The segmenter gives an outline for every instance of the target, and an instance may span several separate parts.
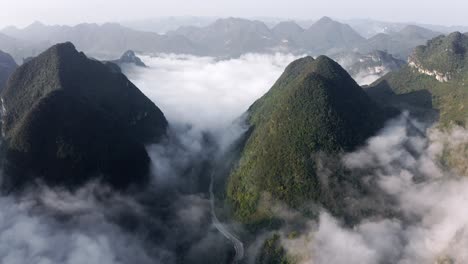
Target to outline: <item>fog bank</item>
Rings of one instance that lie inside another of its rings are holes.
[[[149,68],[125,67],[124,71],[133,82],[151,99],[161,108],[170,122],[191,124],[201,129],[217,129],[226,126],[245,112],[251,104],[269,90],[288,64],[297,58],[291,55],[276,54],[272,55],[248,54],[236,59],[222,60],[218,61],[209,57],[198,57],[186,55],[160,55],[156,57],[142,56],[142,60]]]
[[[137,194],[118,193],[98,183],[91,183],[73,192],[58,188],[51,188],[41,185],[20,195],[0,197],[0,262],[12,264],[33,263],[41,264],[122,263],[211,263],[215,264],[227,262],[232,254],[232,245],[212,226],[208,196],[207,167],[212,158],[243,132],[243,128],[235,122],[250,105],[271,87],[287,65],[295,57],[279,55],[246,55],[238,59],[219,61],[213,59],[188,56],[162,55],[157,57],[142,57],[149,68],[123,67],[124,71],[141,90],[162,109],[171,124],[167,138],[158,144],[147,146],[152,162],[152,183],[146,190]]]
[[[365,218],[358,224],[350,228],[324,210],[320,215],[318,222],[310,221],[308,232],[304,232],[296,239],[288,239],[287,234],[283,234],[283,244],[291,254],[299,258],[299,263],[354,263],[358,264],[385,263],[466,263],[468,259],[468,211],[464,210],[468,196],[468,175],[458,175],[440,159],[447,151],[447,139],[452,139],[459,144],[468,144],[468,130],[456,127],[448,131],[443,131],[420,124],[404,115],[392,121],[376,136],[368,140],[367,145],[357,151],[343,156],[343,162],[348,169],[358,170],[368,174],[364,179],[377,178],[376,188],[380,188],[384,194],[389,195],[397,202],[393,205],[388,204],[388,210],[395,212],[393,217],[377,216]]]

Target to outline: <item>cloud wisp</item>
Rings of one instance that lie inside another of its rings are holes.
[[[468,131],[458,128],[443,132],[434,128],[428,128],[410,119],[405,114],[389,123],[378,135],[370,139],[365,147],[343,156],[342,162],[348,169],[361,171],[377,179],[377,186],[383,193],[393,198],[397,202],[388,205],[388,210],[395,212],[392,217],[380,216],[364,217],[361,222],[349,228],[324,210],[317,221],[310,221],[308,230],[295,239],[289,239],[283,234],[283,244],[292,255],[296,255],[300,263],[369,263],[399,263],[403,264],[416,263],[464,263],[468,261],[466,250],[468,246],[468,213],[463,209],[468,199],[468,178],[464,175],[458,175],[444,165],[440,158],[446,148],[446,138],[456,138],[459,144],[468,144]]]
[[[117,193],[99,184],[91,183],[74,192],[41,186],[23,195],[0,197],[0,263],[73,264],[92,263],[225,263],[232,255],[232,246],[212,226],[208,196],[209,176],[206,172],[210,161],[241,135],[245,128],[234,122],[257,99],[269,89],[294,57],[290,55],[261,55],[249,54],[236,59],[218,61],[212,58],[175,55],[160,55],[156,57],[141,57],[150,68],[123,67],[124,71],[133,82],[162,109],[171,124],[168,136],[162,143],[147,146],[152,162],[153,183],[146,191],[138,194]],[[461,176],[464,170],[450,171],[440,159],[446,149],[458,150],[461,145],[468,142],[468,132],[460,127],[450,132],[439,131],[409,119],[405,114],[388,124],[378,135],[370,139],[365,147],[342,156],[342,162],[347,169],[364,173],[376,180],[376,188],[394,200],[387,208],[396,214],[365,218],[351,228],[323,209],[316,222],[304,218],[306,230],[291,240],[285,231],[282,237],[283,244],[290,254],[298,256],[299,263],[365,263],[433,263],[438,261],[451,260],[462,263],[468,262],[468,213],[463,209],[468,199],[468,179]]]
[[[172,125],[165,141],[148,147],[152,163],[153,183],[143,193],[120,194],[98,183],[91,183],[75,191],[40,186],[21,195],[0,197],[0,262],[13,264],[20,263],[54,264],[111,263],[225,263],[232,255],[232,245],[212,226],[208,196],[209,176],[205,172],[209,160],[241,134],[243,128],[232,122],[245,111],[249,105],[267,91],[293,57],[280,55],[246,55],[238,59],[219,61],[213,59],[187,56],[163,55],[156,57],[143,57],[149,69],[132,67],[124,68],[130,79],[163,110]]]
[[[191,124],[202,129],[213,129],[224,127],[240,116],[254,101],[262,96],[271,87],[287,65],[297,57],[290,55],[277,54],[273,55],[248,54],[236,59],[222,60],[218,61],[209,57],[198,57],[186,55],[160,55],[156,57],[141,56],[148,68],[138,68],[124,69],[131,80],[150,98],[161,108],[170,122]]]

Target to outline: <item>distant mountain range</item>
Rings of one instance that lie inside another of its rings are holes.
[[[414,50],[409,58],[409,64],[403,67],[399,70],[391,73],[376,81],[368,90],[369,94],[382,103],[405,107],[411,107],[426,112],[432,109],[439,112],[441,123],[447,125],[453,123],[461,125],[466,125],[468,114],[468,110],[466,106],[468,103],[468,91],[466,81],[468,74],[468,60],[466,57],[468,54],[468,35],[456,32],[446,36],[436,37],[423,46],[419,46]]]
[[[280,42],[273,34],[271,30],[262,22],[258,21],[253,21],[242,19],[231,18],[227,19],[220,19],[205,27],[182,27],[175,31],[168,32],[166,36],[183,36],[199,47],[203,47],[204,50],[200,50],[204,55],[217,56],[239,56],[248,52],[267,52],[272,51],[279,46]]]
[[[12,57],[8,54],[1,51],[0,52],[0,93],[3,88],[4,88],[9,77],[14,71],[17,67],[17,65]]]
[[[430,30],[447,34],[456,31],[464,32],[468,32],[468,26],[451,26],[435,25],[419,23],[409,23],[387,22],[370,19],[349,19],[347,20],[340,20],[341,22],[349,24],[349,25],[365,38],[370,38],[376,35],[381,33],[390,34],[400,31],[406,27],[412,25],[423,27]]]
[[[69,41],[73,42],[77,48],[96,58],[105,59],[115,58],[128,50],[144,53],[171,53],[213,56],[221,58],[236,57],[246,53],[261,53],[284,52],[317,56],[323,54],[328,55],[347,51],[368,53],[377,50],[387,51],[400,59],[406,60],[407,56],[414,47],[421,44],[442,33],[416,26],[396,27],[367,39],[349,25],[324,17],[305,28],[292,21],[281,22],[272,27],[268,27],[263,21],[235,18],[218,19],[212,23],[203,23],[199,26],[182,26],[163,35],[153,32],[135,30],[115,23],[97,24],[81,24],[74,26],[48,26],[37,22],[25,28],[8,27],[0,31],[0,49],[11,54],[20,64],[24,58],[36,55],[50,46],[57,43]]]
[[[105,36],[122,40],[133,39],[131,43],[117,43],[109,54],[140,41],[182,39],[192,47],[199,47],[198,54],[210,54],[221,57],[238,55],[246,50],[258,52],[271,52],[280,49],[302,52],[333,52],[340,64],[326,56],[306,56],[291,63],[267,93],[252,104],[240,119],[245,121],[246,130],[230,147],[227,160],[209,155],[199,163],[204,167],[195,174],[211,175],[210,195],[216,180],[224,182],[218,190],[219,200],[211,200],[211,211],[201,213],[209,218],[216,215],[215,204],[221,204],[220,210],[226,218],[233,216],[242,226],[242,238],[246,245],[255,243],[259,234],[267,238],[259,247],[256,263],[290,263],[277,234],[268,239],[273,232],[289,224],[283,213],[299,218],[287,236],[295,239],[308,219],[318,219],[322,208],[342,222],[343,228],[356,227],[366,219],[385,219],[406,220],[406,216],[393,206],[393,196],[387,198],[378,177],[385,170],[394,173],[387,161],[369,158],[370,163],[384,163],[383,168],[376,166],[374,175],[372,167],[352,168],[343,163],[343,155],[370,143],[369,138],[378,133],[389,119],[399,114],[398,109],[411,111],[411,115],[421,113],[439,113],[441,127],[467,126],[468,106],[468,35],[458,32],[433,38],[411,52],[407,63],[384,51],[363,52],[372,45],[389,45],[385,40],[393,40],[392,48],[406,52],[407,47],[436,33],[417,26],[407,26],[396,32],[379,34],[369,39],[363,38],[349,26],[324,17],[306,30],[292,22],[283,22],[271,29],[261,22],[236,19],[223,19],[203,28],[185,27],[164,36],[154,33],[140,32],[112,24],[69,27],[49,27],[39,24],[31,26],[28,33],[12,28],[7,29],[13,37],[5,36],[5,43],[31,43],[34,35],[41,46],[48,41],[37,33],[46,28],[49,36],[67,36],[64,32],[74,33],[69,38],[78,38],[79,27],[85,30],[81,34],[103,46],[111,45],[112,39],[100,40],[99,32],[106,31]],[[169,136],[169,124],[161,110],[124,76],[116,64],[144,65],[131,49],[117,60],[102,62],[88,57],[71,43],[67,42],[55,45],[18,67],[7,53],[0,53],[0,65],[9,70],[15,69],[1,93],[2,141],[1,155],[4,172],[0,186],[10,191],[38,183],[75,189],[90,181],[100,180],[120,190],[149,184],[150,157],[144,145],[159,142]],[[180,192],[169,189],[143,200],[156,213],[161,213],[165,221],[149,221],[141,230],[159,238],[159,233],[150,229],[173,219],[166,217],[173,211],[166,201],[178,196]],[[467,174],[466,161],[468,147],[466,143],[444,153],[439,163]],[[384,76],[369,86],[359,86],[351,75],[373,70]],[[183,236],[182,242],[173,239],[179,257],[177,263],[191,263],[185,259],[191,249]],[[412,159],[411,151],[417,147],[410,141],[403,139],[401,144],[408,145],[409,163],[426,164]],[[124,215],[124,221],[116,223],[134,232],[134,220]],[[180,232],[181,222],[176,222],[170,234]],[[83,46],[92,49],[91,45],[84,39],[80,40]],[[14,52],[32,46],[14,46]],[[203,139],[210,143],[211,137],[207,132]],[[358,152],[359,160],[369,153]],[[227,177],[218,177],[218,168]],[[291,215],[284,206],[295,210]],[[199,169],[195,169],[183,170],[183,174]],[[152,45],[140,43],[142,48]],[[417,139],[417,145],[426,143]]]
[[[42,51],[48,48],[48,45],[43,45],[36,43],[32,43],[28,41],[17,39],[13,37],[7,35],[0,32],[0,50],[8,53],[14,58],[17,63],[22,63],[24,59],[29,57],[38,55]]]
[[[160,34],[164,34],[170,31],[178,29],[179,27],[188,26],[194,26],[201,27],[206,26],[212,23],[219,18],[213,17],[205,17],[185,16],[175,17],[171,16],[169,17],[152,18],[126,21],[121,21],[120,24],[126,27],[131,28],[135,30],[143,31],[152,32]]]
[[[399,31],[392,33],[380,33],[368,39],[367,44],[367,48],[370,50],[384,50],[392,54],[401,59],[406,59],[411,52],[416,46],[424,44],[429,40],[439,35],[442,35],[442,33],[432,31],[428,29],[417,26],[411,25],[405,27]]]
[[[3,29],[2,33],[11,37],[20,43],[26,43],[35,47],[41,51],[46,47],[59,43],[69,41],[73,42],[76,46],[78,50],[84,51],[91,56],[108,59],[117,57],[127,50],[132,50],[150,53],[163,52],[186,53],[197,54],[197,50],[186,38],[179,36],[165,36],[150,32],[139,31],[127,28],[118,24],[110,23],[101,25],[93,24],[80,24],[76,26],[48,26],[37,22],[27,27],[22,29],[11,27]],[[0,48],[7,52],[12,53],[6,48],[0,43]],[[25,57],[32,56],[27,53]]]
[[[275,52],[279,51],[297,53],[295,54],[306,53],[315,55],[332,53],[345,50],[351,50],[358,49],[365,44],[366,40],[351,28],[347,25],[334,21],[327,17],[324,17],[305,30],[297,24],[291,21],[281,23],[270,29],[262,22],[236,18],[220,19],[206,27],[182,27],[175,31],[169,32],[166,35],[175,36],[183,36],[187,38],[198,46],[206,48],[207,55],[216,56],[238,56],[245,53],[252,52]]]
[[[380,33],[394,33],[399,31],[409,25],[415,25],[446,34],[456,31],[464,32],[468,32],[468,26],[449,26],[428,24],[413,22],[390,22],[371,19],[335,19],[338,21],[349,25],[361,35],[366,38],[369,38]],[[219,17],[182,16],[170,16],[168,17],[162,17],[124,21],[120,22],[122,25],[136,30],[147,31],[163,34],[177,29],[184,26],[189,26],[204,27],[216,21]],[[253,17],[247,19],[261,21],[266,24],[270,29],[281,23],[287,21],[291,21],[303,28],[308,28],[319,19],[295,19],[276,17]]]
[[[381,77],[390,72],[398,70],[407,64],[404,60],[397,59],[387,52],[377,50],[372,52],[364,54],[356,52],[344,52],[332,55],[331,57],[335,60],[361,85],[367,85],[372,83]]]
[[[409,58],[409,64],[396,71],[387,74],[366,89],[367,93],[381,105],[388,105],[409,110],[416,116],[425,119],[429,118],[433,121],[438,121],[438,126],[444,128],[456,126],[466,127],[468,123],[468,85],[466,81],[468,77],[468,35],[456,32],[446,36],[440,36],[433,39],[423,46],[419,46],[414,50]],[[458,144],[457,146],[444,152],[443,163],[463,175],[468,175],[468,167],[464,158],[468,156],[468,144]]]

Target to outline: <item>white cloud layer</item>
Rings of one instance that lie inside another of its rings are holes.
[[[468,178],[460,177],[442,167],[438,159],[447,144],[457,146],[468,141],[468,131],[459,128],[451,132],[431,131],[427,138],[424,132],[425,127],[403,116],[389,124],[379,135],[370,139],[366,147],[344,156],[343,161],[349,169],[365,171],[378,179],[378,186],[397,201],[390,209],[399,213],[393,217],[365,219],[352,228],[346,226],[326,212],[322,212],[317,222],[309,222],[308,230],[295,239],[282,238],[289,253],[301,255],[301,263],[335,264],[348,263],[370,264],[377,263],[433,263],[439,260],[452,259],[459,263],[468,263],[468,211],[464,209],[468,200]],[[186,253],[192,263],[225,253],[224,240],[212,227],[209,220],[209,203],[205,197],[195,194],[178,196],[164,210],[171,211],[170,220],[173,226],[168,226],[156,215],[147,216],[135,199],[117,194],[111,194],[90,185],[75,193],[45,188],[20,198],[0,197],[0,263],[66,264],[97,263],[175,263],[174,245],[181,240],[192,246]],[[172,126],[171,136],[162,144],[147,147],[152,158],[155,181],[163,191],[172,185],[184,185],[190,190],[203,179],[186,177],[202,166],[202,161],[210,160],[214,152],[205,149],[207,138],[203,131],[214,132],[215,141],[226,146],[241,134],[242,128],[231,124],[257,99],[267,91],[294,57],[287,55],[259,55],[249,54],[237,59],[218,61],[211,58],[169,55],[142,58],[149,68],[125,68],[124,70],[135,84],[163,110]],[[145,223],[137,232],[127,232],[116,223],[122,215],[134,217]],[[161,243],[147,243],[148,225],[156,230]]]
[[[287,65],[296,58],[291,55],[284,55],[280,54],[272,55],[247,54],[237,59],[233,59],[217,61],[213,58],[178,55],[162,55],[155,57],[142,56],[142,60],[150,67],[146,68],[128,68],[124,69],[131,80],[151,99],[161,108],[170,122],[191,124],[202,129],[215,129],[224,127],[242,114],[254,101],[262,96],[271,87]]]
[[[468,263],[468,211],[464,209],[468,200],[468,175],[462,176],[453,173],[441,163],[439,158],[443,153],[447,138],[453,138],[459,144],[468,144],[468,131],[461,128],[456,128],[449,132],[443,132],[430,128],[426,138],[423,126],[404,115],[389,123],[378,136],[371,138],[366,146],[356,152],[345,155],[343,161],[348,168],[366,171],[378,179],[378,185],[384,193],[389,194],[397,203],[390,208],[396,212],[394,217],[376,217],[365,219],[351,228],[343,225],[326,212],[321,213],[317,224],[311,222],[309,231],[304,233],[297,239],[289,240],[284,236],[284,244],[292,254],[300,255],[300,263],[327,263],[332,264],[357,263],[361,264],[384,263],[398,263],[402,264],[419,263]]]
[[[172,125],[167,140],[159,144],[147,147],[153,163],[155,206],[148,208],[155,214],[147,214],[148,207],[142,207],[137,199],[102,190],[100,186],[88,185],[74,193],[42,187],[17,198],[0,196],[0,263],[17,264],[53,264],[162,263],[167,264],[174,263],[182,258],[191,263],[219,263],[232,247],[211,225],[208,199],[198,193],[198,189],[205,179],[199,178],[198,171],[203,169],[204,162],[212,158],[213,150],[207,148],[208,137],[205,131],[212,132],[218,148],[229,145],[244,130],[234,120],[242,115],[252,103],[270,88],[286,66],[295,57],[282,55],[256,55],[250,54],[237,59],[218,61],[213,59],[188,56],[162,55],[154,58],[142,57],[149,68],[145,69],[131,66],[123,69],[135,84],[163,110]],[[178,256],[177,244],[188,248],[184,256]],[[136,230],[122,228],[122,225],[138,226]],[[152,231],[158,234],[155,238],[149,237]],[[189,193],[181,195],[178,191]]]
[[[150,257],[144,249],[143,244],[136,236],[124,232],[114,224],[106,219],[106,209],[101,206],[90,191],[93,187],[89,186],[75,194],[67,192],[47,189],[35,190],[39,193],[24,196],[20,199],[5,197],[0,198],[0,263],[17,264],[56,264],[60,263],[69,264],[100,263],[104,264],[123,263],[154,263],[157,259]],[[64,219],[56,218],[57,214],[62,215]],[[122,197],[113,202],[123,202]],[[68,216],[72,216],[72,220],[66,220]]]

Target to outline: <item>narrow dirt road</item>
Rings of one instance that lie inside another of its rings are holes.
[[[215,227],[221,234],[233,244],[235,251],[235,257],[233,261],[233,263],[237,263],[244,258],[244,246],[242,242],[233,234],[232,234],[224,224],[220,222],[216,215],[215,208],[215,199],[213,191],[213,184],[214,180],[213,178],[213,174],[212,172],[211,176],[209,192],[210,192],[210,198],[211,210],[212,220]]]

